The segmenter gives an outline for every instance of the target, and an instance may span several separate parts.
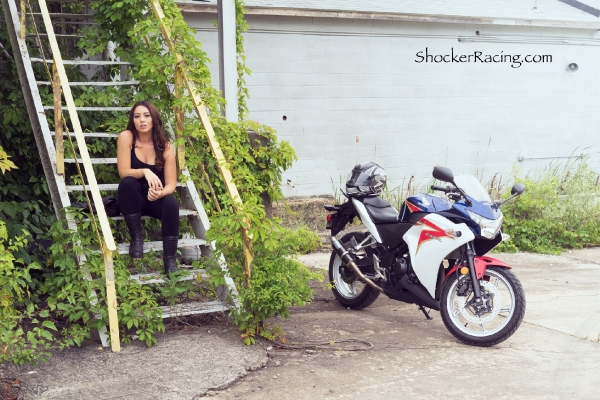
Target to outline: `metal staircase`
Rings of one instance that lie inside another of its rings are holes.
[[[92,164],[111,164],[116,166],[116,158],[90,158],[87,151],[86,142],[99,138],[112,138],[116,149],[117,132],[84,132],[85,127],[79,126],[79,113],[87,113],[113,111],[127,113],[132,105],[123,105],[108,107],[76,107],[72,101],[70,87],[87,85],[97,87],[101,91],[103,87],[137,85],[138,81],[128,80],[101,82],[67,82],[64,65],[76,65],[98,68],[109,66],[127,66],[128,62],[108,60],[63,60],[57,45],[52,18],[64,19],[69,18],[81,21],[89,20],[89,15],[60,13],[49,13],[45,0],[39,0],[39,10],[33,10],[22,0],[18,6],[16,0],[1,0],[7,22],[14,54],[26,102],[55,210],[59,218],[62,208],[72,205],[72,195],[90,191],[95,204],[101,204],[100,192],[116,192],[119,182],[97,184]],[[214,243],[207,243],[205,234],[210,224],[194,184],[190,178],[184,183],[178,183],[177,188],[181,201],[180,218],[188,219],[195,237],[179,240],[178,247],[196,247],[203,256],[209,256],[214,250]],[[100,245],[105,258],[106,279],[110,321],[111,345],[114,351],[119,351],[118,328],[116,324],[116,297],[110,295],[111,285],[114,294],[114,274],[112,270],[112,252],[117,250],[121,254],[128,254],[129,243],[114,244],[105,210],[99,206],[97,217],[102,227],[104,242]],[[226,285],[218,288],[216,300],[205,302],[194,302],[161,307],[164,318],[186,315],[224,311],[236,306],[230,299],[237,294],[233,280],[226,274]],[[54,54],[41,58],[31,58],[24,26],[25,14],[36,22],[37,39],[43,37],[46,41],[36,43],[41,46],[48,43]],[[68,178],[65,174],[64,164],[83,164],[86,174],[85,185],[68,184]],[[65,158],[63,140],[66,134],[77,139],[80,154],[78,158]],[[146,285],[158,284],[165,281],[159,273],[131,275],[131,279]],[[33,63],[42,63],[53,66],[53,79],[35,77]],[[55,104],[43,104],[38,86],[53,85]],[[61,88],[74,132],[63,131]],[[162,251],[162,241],[153,242],[145,241],[144,252]],[[204,270],[195,270],[186,279],[193,279],[199,274],[208,279]],[[49,109],[54,111],[56,121],[49,122],[45,114]],[[99,332],[104,346],[108,345],[106,332]],[[70,228],[76,229],[74,219],[67,218]],[[85,272],[85,257],[81,257],[78,262]],[[219,259],[220,267],[226,271],[225,259]],[[183,167],[179,172],[189,178],[188,170]],[[74,35],[66,34],[61,36],[71,40]],[[111,219],[123,220],[121,216]],[[179,161],[182,156],[178,154]]]

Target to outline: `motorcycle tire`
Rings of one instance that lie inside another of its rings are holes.
[[[474,306],[470,302],[473,298],[470,282],[466,277],[464,282],[468,282],[469,288],[466,292],[464,286],[462,296],[460,292],[462,280],[455,274],[449,277],[443,288],[440,303],[440,311],[443,322],[452,335],[465,344],[483,347],[493,346],[506,340],[517,330],[523,319],[525,312],[526,303],[524,291],[518,279],[509,269],[497,267],[489,267],[480,282],[482,289],[482,296],[487,297],[488,305],[486,312],[476,312]]]
[[[330,258],[329,267],[329,279],[333,286],[332,289],[333,294],[342,306],[356,310],[365,308],[371,305],[379,296],[379,292],[370,286],[360,281],[355,274],[346,270],[343,266],[340,257],[333,251]],[[368,233],[354,232],[343,236],[340,240],[344,245],[349,242],[353,236],[358,244],[367,237]],[[356,254],[352,253],[355,258],[359,258],[365,255],[360,253]]]

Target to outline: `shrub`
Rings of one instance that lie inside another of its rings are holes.
[[[551,164],[536,177],[528,177],[515,180],[526,185],[526,192],[516,200],[506,204],[503,208],[505,218],[503,230],[511,235],[512,240],[497,247],[501,251],[526,251],[553,254],[558,254],[561,250],[581,248],[600,244],[600,195],[599,176],[590,168],[586,157],[577,159],[570,159],[564,166]]]

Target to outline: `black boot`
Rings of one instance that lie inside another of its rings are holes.
[[[141,222],[141,216],[139,212],[135,214],[124,215],[124,219],[128,228],[131,237],[130,244],[129,253],[130,257],[135,258],[142,258],[143,254],[143,247],[144,237]]]
[[[177,247],[178,241],[178,236],[168,236],[163,238],[163,258],[165,274],[168,276],[171,273],[178,271],[176,260]]]

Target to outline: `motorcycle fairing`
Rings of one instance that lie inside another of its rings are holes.
[[[474,256],[474,264],[476,272],[477,279],[481,279],[485,274],[487,267],[492,266],[496,266],[509,269],[513,269],[509,265],[498,259],[492,257],[482,256]],[[455,266],[446,274],[446,278],[456,271],[457,267]]]
[[[408,246],[413,270],[421,283],[427,290],[434,299],[439,267],[444,258],[455,249],[474,239],[474,235],[465,223],[456,224],[445,218],[436,214],[429,214],[420,220],[402,236]]]

